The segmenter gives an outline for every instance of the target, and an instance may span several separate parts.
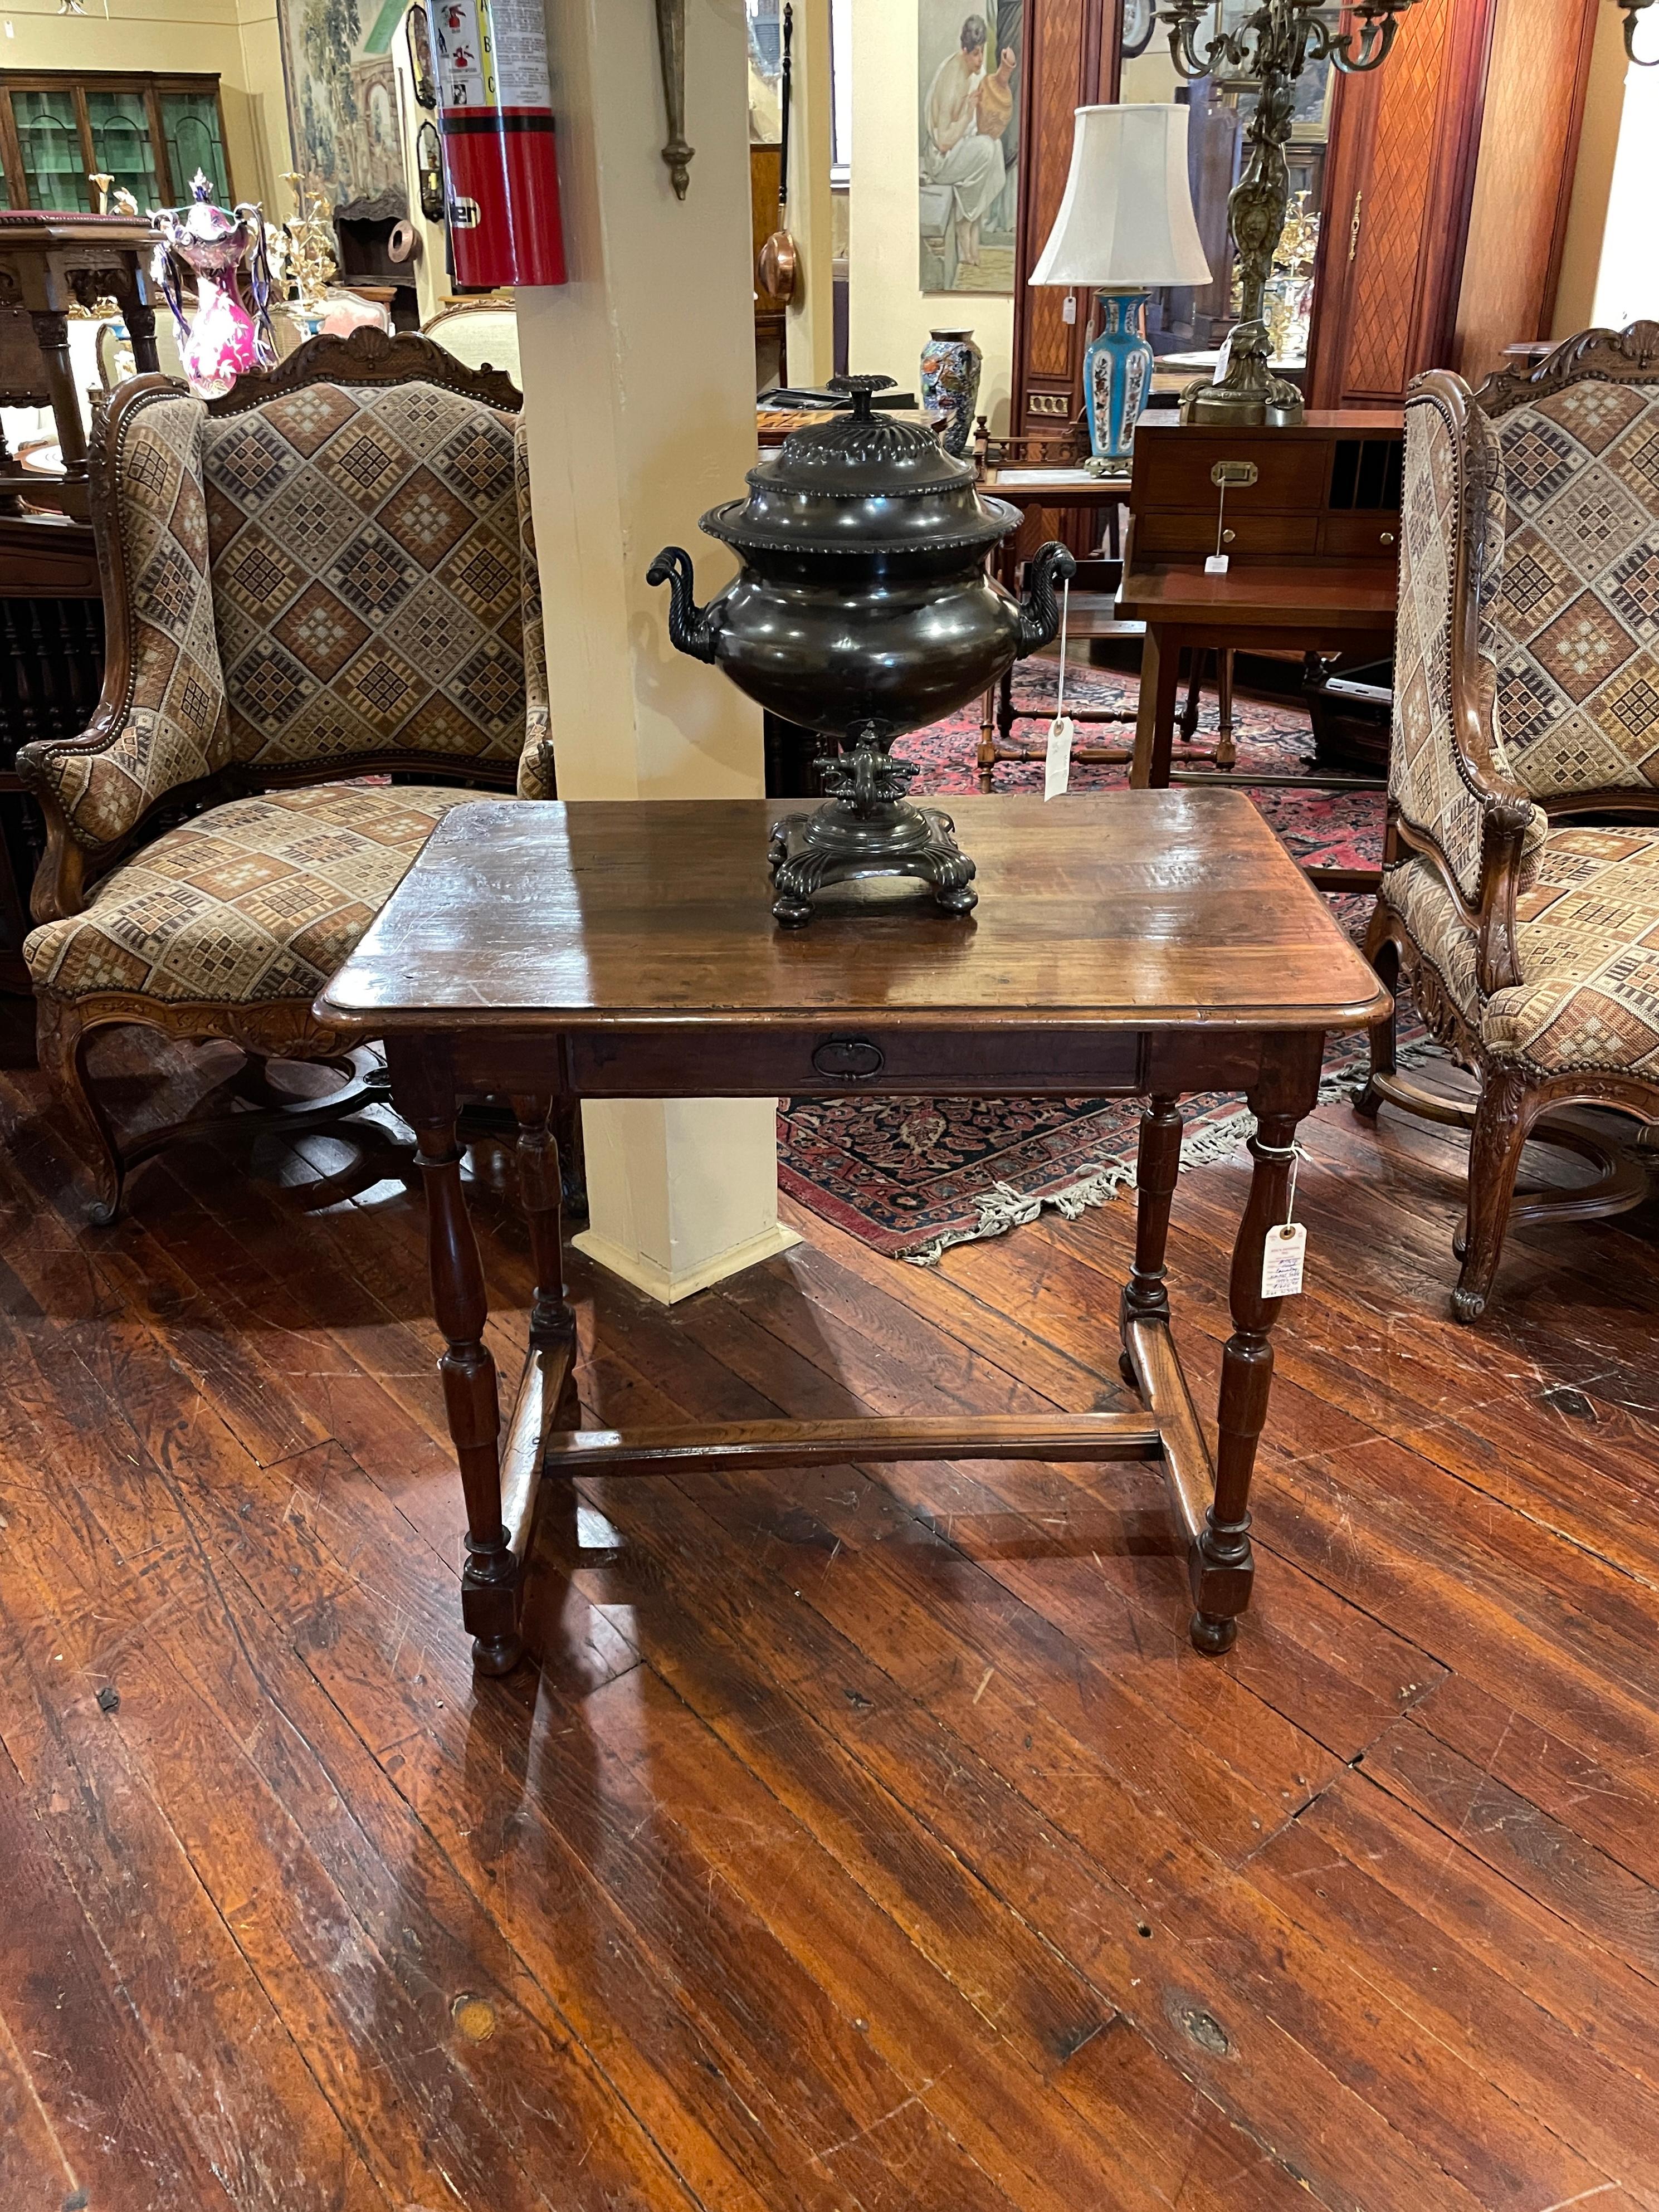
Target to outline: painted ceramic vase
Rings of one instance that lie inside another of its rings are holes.
[[[1085,353],[1084,380],[1091,452],[1096,458],[1124,459],[1132,453],[1134,430],[1150,393],[1154,356],[1144,333],[1148,292],[1099,292],[1100,330]]]
[[[931,414],[942,414],[948,419],[940,438],[945,451],[957,457],[966,454],[972,437],[976,400],[981,375],[982,355],[969,330],[934,330],[921,357],[920,374],[923,409]]]

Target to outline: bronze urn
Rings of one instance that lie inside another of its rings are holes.
[[[852,398],[852,410],[799,429],[748,476],[749,495],[705,513],[699,527],[738,551],[741,572],[705,607],[696,605],[691,557],[680,547],[665,548],[651,565],[648,581],[670,583],[669,635],[677,649],[718,666],[762,707],[836,741],[817,763],[832,797],[814,813],[787,816],[774,826],[771,849],[776,919],[789,926],[809,921],[815,891],[844,879],[900,875],[924,879],[945,912],[962,915],[975,906],[974,864],[957,847],[950,816],[904,797],[917,767],[890,757],[895,738],[938,720],[990,688],[1014,660],[1050,641],[1059,627],[1054,582],[1073,574],[1073,556],[1059,543],[1044,545],[1028,564],[1026,596],[1018,603],[987,574],[986,554],[1022,520],[1014,507],[979,495],[972,463],[948,455],[928,429],[873,410],[871,395],[892,380],[868,375],[834,380]]]

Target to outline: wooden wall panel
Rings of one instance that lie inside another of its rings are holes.
[[[1418,369],[1448,358],[1474,171],[1494,0],[1421,0],[1403,20],[1392,55],[1376,73],[1342,81],[1336,106],[1308,389],[1316,406],[1397,404]]]
[[[1056,5],[1033,7],[1027,15],[1036,51],[1030,73],[1030,126],[1020,143],[1028,166],[1022,176],[1021,243],[1030,247],[1015,282],[1024,282],[1057,216],[1068,173],[1074,111],[1082,100],[1084,25],[1080,9]],[[1074,328],[1062,319],[1066,292],[1045,286],[1031,293],[1029,302],[1028,372],[1041,377],[1064,380],[1069,370]]]
[[[1451,365],[1475,384],[1500,366],[1504,346],[1549,334],[1599,0],[1500,0],[1489,68],[1482,134]]]

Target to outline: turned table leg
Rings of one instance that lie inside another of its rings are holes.
[[[1224,1349],[1214,1492],[1204,1528],[1189,1558],[1189,1575],[1195,1607],[1189,1630],[1195,1647],[1210,1654],[1225,1651],[1236,1639],[1237,1618],[1248,1607],[1254,1571],[1249,1502],[1256,1448],[1267,1413],[1273,1365],[1270,1333],[1283,1300],[1261,1296],[1264,1251],[1268,1231],[1285,1218],[1297,1114],[1260,1114],[1256,1134],[1249,1142],[1254,1166],[1249,1197],[1236,1242],[1230,1284],[1230,1305],[1235,1329]]]
[[[1135,1249],[1130,1279],[1122,1289],[1120,1324],[1126,1334],[1126,1347],[1120,1354],[1120,1369],[1125,1381],[1133,1386],[1137,1379],[1127,1350],[1127,1330],[1130,1321],[1143,1317],[1169,1320],[1170,1308],[1164,1264],[1172,1197],[1179,1175],[1182,1122],[1176,1097],[1156,1093],[1148,1101],[1140,1122],[1136,1178],[1137,1189]]]
[[[500,1415],[495,1363],[483,1339],[489,1309],[481,1262],[464,1194],[453,1101],[443,1118],[418,1121],[416,1130],[428,1212],[428,1251],[434,1315],[447,1346],[439,1363],[451,1436],[457,1453],[467,1513],[466,1562],[462,1582],[463,1620],[474,1637],[474,1664],[485,1674],[506,1673],[522,1655],[516,1624],[519,1570],[502,1519],[499,1444]]]
[[[1182,646],[1181,633],[1148,623],[1143,646],[1136,731],[1129,781],[1133,788],[1164,788],[1170,784]]]
[[[567,1370],[564,1395],[574,1395],[574,1343],[576,1318],[567,1299],[562,1270],[562,1166],[557,1140],[550,1120],[553,1103],[548,1097],[514,1095],[513,1103],[519,1127],[517,1158],[520,1200],[527,1222],[537,1285],[529,1321],[532,1344],[544,1347],[564,1340],[572,1346],[571,1364]]]
[[[981,702],[981,731],[977,753],[977,773],[979,790],[988,795],[994,791],[994,773],[998,757],[994,727],[996,706],[995,688],[988,687]]]

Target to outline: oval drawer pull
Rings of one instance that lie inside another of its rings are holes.
[[[814,1069],[823,1076],[848,1080],[868,1079],[878,1074],[884,1064],[884,1054],[880,1048],[870,1041],[854,1038],[828,1039],[815,1047],[811,1055]]]

